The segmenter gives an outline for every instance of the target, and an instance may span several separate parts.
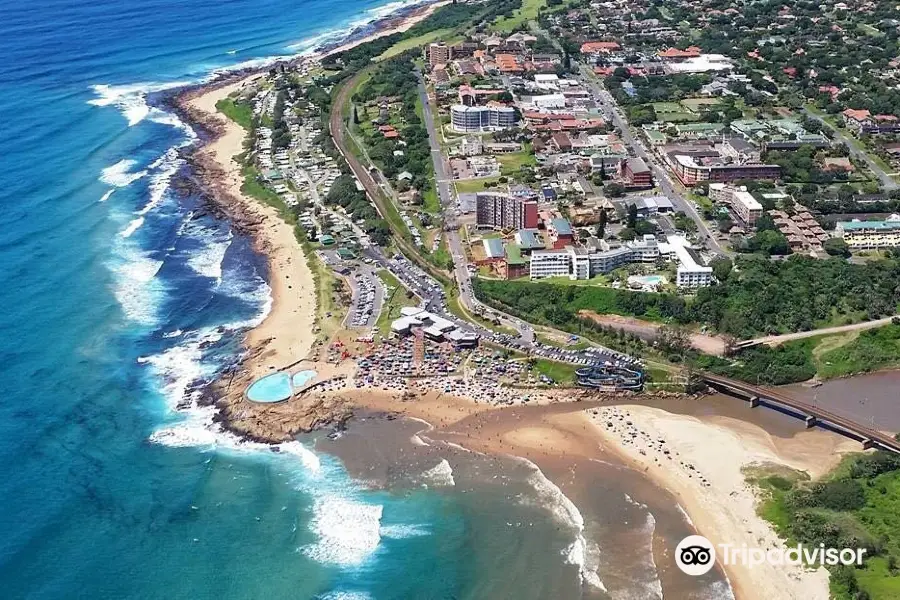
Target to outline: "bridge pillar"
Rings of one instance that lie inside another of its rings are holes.
[[[817,424],[817,420],[815,416],[811,415],[810,415],[805,418],[806,426],[807,428],[811,428],[813,427]]]
[[[751,408],[755,408],[759,406],[760,402],[760,400],[759,396],[751,396],[749,400],[750,402],[750,406]]]
[[[875,442],[871,439],[867,438],[862,441],[863,450],[867,450],[875,447]]]

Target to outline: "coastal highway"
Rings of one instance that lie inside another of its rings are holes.
[[[680,190],[681,186],[673,181],[667,170],[652,153],[647,150],[642,141],[634,136],[623,112],[612,95],[600,84],[588,65],[580,64],[580,69],[584,83],[591,91],[596,99],[600,102],[605,116],[620,130],[622,139],[629,148],[633,149],[636,155],[644,160],[653,173],[654,179],[663,193],[671,199],[676,209],[685,212],[697,225],[702,242],[714,253],[724,255],[725,251],[717,241],[702,217],[697,211],[692,202],[688,200]]]

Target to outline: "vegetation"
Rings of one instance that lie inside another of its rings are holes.
[[[845,376],[851,374],[868,372],[900,363],[900,325],[892,324],[886,326],[861,332],[856,338],[843,345],[821,353],[817,358],[818,370],[821,377],[826,378]]]
[[[761,470],[751,473],[750,480],[761,488],[766,498],[760,508],[761,515],[772,523],[780,535],[793,544],[842,548],[866,548],[863,568],[831,567],[831,597],[841,600],[858,600],[864,598],[887,600],[900,597],[900,580],[897,561],[900,552],[900,456],[884,452],[848,456],[830,477],[812,482],[803,473]]]
[[[239,99],[229,97],[219,100],[216,104],[216,109],[245,129],[249,130],[253,128],[253,117],[252,106],[247,102],[240,101]]]
[[[820,260],[802,256],[792,256],[786,260],[774,262],[758,257],[738,257],[723,281],[698,290],[692,299],[672,294],[655,294],[607,288],[556,285],[518,281],[475,281],[474,289],[482,301],[511,311],[526,319],[562,325],[572,322],[581,309],[685,324],[696,323],[707,325],[720,332],[741,338],[809,330],[819,327],[893,315],[900,300],[900,262],[894,259],[876,259],[863,265],[851,264],[839,258]]]
[[[549,378],[554,382],[560,384],[568,384],[575,382],[575,372],[578,368],[574,365],[557,362],[546,359],[534,359],[532,363],[534,371]]]
[[[376,323],[376,327],[382,335],[388,335],[390,332],[390,325],[392,321],[397,319],[401,316],[400,309],[406,306],[414,306],[418,304],[418,300],[416,296],[406,288],[389,272],[385,270],[378,270],[377,275],[385,285],[387,292],[382,306],[382,310]]]

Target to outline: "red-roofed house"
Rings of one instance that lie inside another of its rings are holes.
[[[594,42],[587,42],[582,45],[580,50],[582,54],[607,54],[618,51],[621,47],[617,42],[601,41]]]
[[[818,91],[822,93],[827,93],[831,96],[832,100],[836,99],[839,94],[840,94],[841,90],[837,87],[833,85],[828,85],[826,86],[819,86]]]
[[[872,125],[871,115],[869,111],[864,109],[859,110],[851,109],[847,109],[842,112],[842,114],[846,126],[860,130],[865,126]]]
[[[781,70],[789,77],[792,78],[796,77],[797,73],[797,69],[794,67],[786,67]]]
[[[700,56],[701,52],[699,48],[694,46],[692,46],[684,50],[682,50],[675,48],[667,48],[666,50],[658,52],[657,55],[661,60],[682,60],[690,58],[695,58]]]
[[[593,70],[595,74],[604,77],[610,76],[614,71],[614,67],[604,67],[596,66]]]

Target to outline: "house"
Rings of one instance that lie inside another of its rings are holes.
[[[872,124],[871,113],[867,110],[863,109],[859,110],[853,109],[846,109],[841,113],[844,119],[844,123],[848,128],[852,128],[861,131],[864,126]]]
[[[574,241],[574,233],[568,220],[561,218],[552,218],[547,224],[547,228],[553,243],[553,249],[561,249],[568,245],[571,245]]]
[[[609,54],[618,51],[621,47],[617,42],[605,41],[595,41],[593,42],[587,42],[583,43],[580,49],[581,54],[594,55]]]
[[[658,58],[664,61],[672,61],[685,60],[691,58],[698,58],[701,54],[701,49],[695,46],[691,46],[684,50],[671,47],[657,53]]]

